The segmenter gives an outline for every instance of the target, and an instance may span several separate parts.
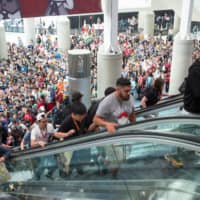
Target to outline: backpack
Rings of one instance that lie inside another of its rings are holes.
[[[93,119],[96,113],[98,107],[100,103],[103,99],[101,99],[99,100],[93,101],[90,107],[89,107],[86,119],[86,123],[88,127],[93,123]]]

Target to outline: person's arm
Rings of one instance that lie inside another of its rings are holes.
[[[44,147],[46,144],[46,142],[41,140],[32,140],[31,138],[31,148],[38,147]]]
[[[118,125],[118,124],[113,122],[109,122],[103,119],[101,116],[95,115],[94,119],[93,120],[94,123],[99,126],[105,127],[109,133],[114,133],[116,132],[116,128]]]
[[[57,138],[62,138],[60,139],[65,138],[66,138],[74,134],[76,132],[74,131],[76,130],[72,129],[67,132],[62,132],[58,131],[60,132],[55,132],[53,135]]]
[[[2,144],[3,147],[8,148],[12,148],[12,146],[6,144]]]
[[[20,144],[20,149],[23,150],[24,150],[24,144],[25,140],[23,138]]]
[[[146,108],[147,107],[146,103],[148,100],[146,96],[143,96],[142,101],[141,99],[141,104],[142,108]]]
[[[136,121],[136,116],[134,110],[129,116],[129,120],[131,123],[135,123]]]
[[[110,122],[106,120],[106,116],[110,114],[110,113],[114,111],[111,109],[112,105],[112,99],[109,99],[113,96],[109,96],[108,98],[104,98],[100,103],[97,109],[96,114],[93,119],[93,122],[98,126],[105,127],[109,133],[114,133],[116,132],[116,128],[118,125],[118,124],[114,122]]]
[[[3,156],[0,157],[0,162],[4,162],[5,161],[5,157]]]
[[[70,116],[66,117],[65,119],[60,126],[58,130],[59,131],[56,131],[53,135],[57,138],[63,139],[68,137],[74,134],[75,134],[76,130],[73,128],[72,128],[73,126],[72,125],[73,121],[72,123]]]
[[[93,122],[94,123],[90,124],[89,128],[87,130],[88,132],[92,132],[99,131],[99,126],[97,125]]]

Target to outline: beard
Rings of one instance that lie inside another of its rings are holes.
[[[126,101],[128,101],[130,97],[130,95],[127,95],[125,96],[121,94],[120,95],[121,100]]]

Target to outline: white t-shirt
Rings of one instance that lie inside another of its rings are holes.
[[[31,132],[31,140],[41,141],[48,142],[48,137],[49,139],[50,135],[54,134],[55,131],[52,124],[48,123],[47,126],[48,127],[44,130],[41,130],[39,127],[39,125],[35,125]]]

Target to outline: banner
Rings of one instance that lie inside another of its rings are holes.
[[[101,12],[101,0],[1,0],[0,7],[0,19],[5,19],[35,17],[48,16],[65,15],[78,14],[82,14]]]

